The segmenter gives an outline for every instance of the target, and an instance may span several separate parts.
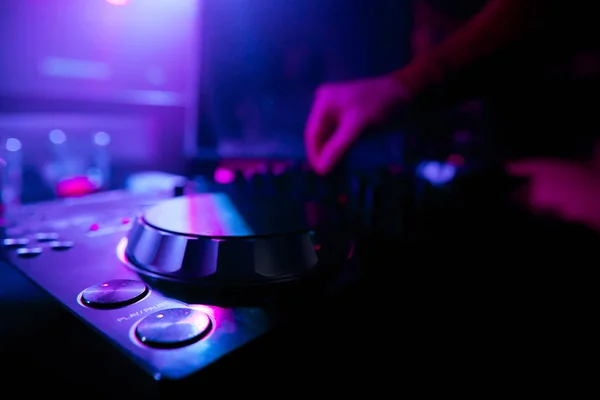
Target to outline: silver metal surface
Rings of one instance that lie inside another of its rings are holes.
[[[212,322],[209,316],[205,313],[201,311],[188,308],[171,308],[155,312],[145,317],[136,327],[136,337],[143,343],[151,347],[183,347],[198,340],[207,334],[211,327]]]
[[[93,308],[100,308],[105,309],[120,308],[138,301],[148,294],[149,288],[142,282],[130,279],[126,280],[121,279],[119,280],[112,280],[86,288],[81,295],[81,300],[83,304]]]

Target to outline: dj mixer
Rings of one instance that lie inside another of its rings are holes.
[[[314,383],[319,377],[314,366],[310,377],[300,360],[321,366],[321,377],[333,358],[340,362],[334,343],[344,343],[344,357],[355,358],[373,344],[364,343],[365,332],[381,322],[374,318],[373,303],[361,298],[361,281],[387,268],[391,281],[398,278],[398,252],[408,260],[418,252],[423,261],[423,248],[414,245],[434,232],[433,220],[445,230],[441,210],[467,202],[456,187],[473,175],[459,165],[435,163],[408,170],[395,166],[368,173],[335,173],[324,178],[315,175],[302,165],[283,163],[260,163],[242,168],[233,163],[214,168],[211,175],[193,177],[171,191],[142,194],[121,190],[12,208],[2,239],[4,260],[77,317],[76,332],[68,344],[94,341],[109,344],[102,352],[108,360],[94,362],[89,356],[72,349],[72,368],[88,378],[96,364],[108,363],[112,374],[127,376],[127,385],[147,388],[148,396],[176,393],[178,389],[232,381],[254,383],[263,379],[306,385]],[[475,186],[499,203],[506,186],[516,182],[496,177],[491,190],[479,179]],[[94,380],[111,393],[114,389],[108,379],[100,376]],[[398,294],[386,292],[388,302]],[[402,292],[403,282],[395,290]]]

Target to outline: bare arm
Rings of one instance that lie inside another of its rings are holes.
[[[570,9],[579,1],[565,2],[550,0],[492,0],[486,7],[442,43],[416,58],[406,66],[393,74],[406,88],[410,99],[428,101],[431,97],[444,98],[446,90],[451,87],[455,90],[454,97],[460,97],[472,94],[467,92],[473,89],[473,84],[478,80],[486,81],[494,77],[499,54],[510,54],[507,50],[525,42],[528,37],[544,37],[542,33],[555,27],[554,21],[561,17],[568,18],[560,12],[568,2]],[[519,63],[519,59],[512,58],[510,62]]]

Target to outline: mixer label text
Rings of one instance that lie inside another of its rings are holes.
[[[168,303],[168,301],[163,301],[161,302],[156,304],[145,308],[135,312],[129,314],[129,315],[117,318],[117,322],[122,322],[139,317],[147,313],[162,307]]]

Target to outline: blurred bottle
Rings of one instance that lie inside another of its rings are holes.
[[[111,140],[110,135],[105,132],[101,131],[94,134],[92,140],[92,144],[93,148],[92,153],[92,162],[88,169],[87,175],[92,183],[99,188],[105,188],[110,184],[111,172],[111,157],[109,149],[109,145]]]
[[[80,196],[106,189],[110,183],[111,159],[109,149],[110,137],[107,133],[102,131],[93,133],[91,137],[86,135],[72,135],[68,136],[61,130],[52,130],[49,136],[52,155],[52,161],[46,171],[46,178],[55,189],[56,194],[60,197],[69,197]]]

